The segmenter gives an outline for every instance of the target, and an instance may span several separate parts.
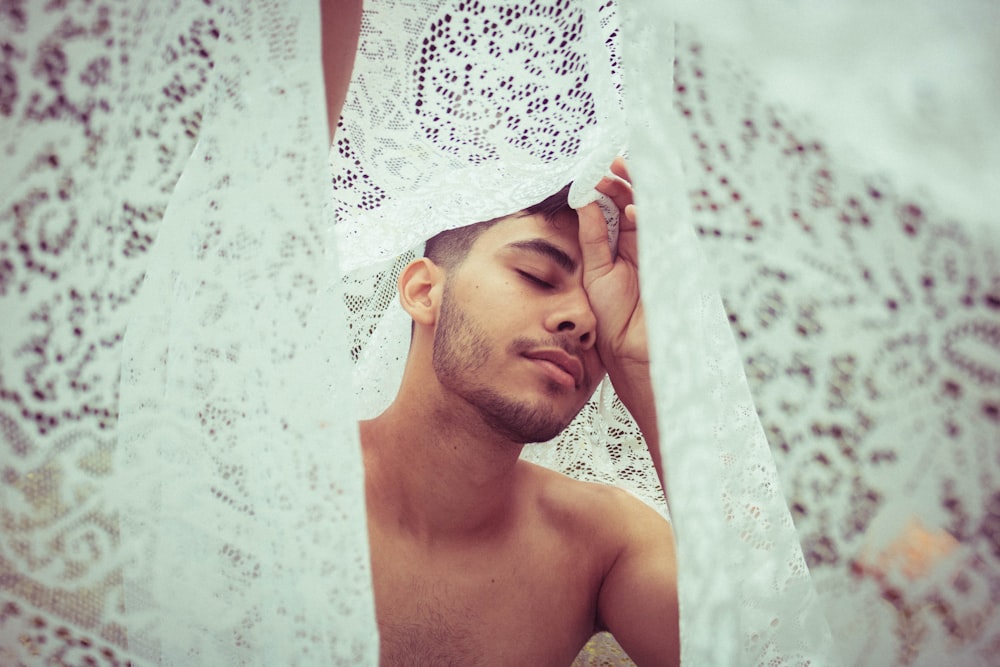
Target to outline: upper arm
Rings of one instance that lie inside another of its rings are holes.
[[[329,138],[332,142],[349,86],[359,38],[362,13],[362,0],[322,0],[320,4],[321,38],[322,59],[327,106]]]
[[[608,517],[614,527],[612,534],[617,542],[614,546],[617,553],[604,578],[598,598],[598,625],[610,631],[632,660],[641,667],[649,665],[678,665],[680,660],[676,567],[673,533],[670,523],[640,501],[621,490],[607,509],[612,510]]]

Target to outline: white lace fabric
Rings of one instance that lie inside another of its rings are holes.
[[[699,25],[678,44],[675,86],[686,138],[691,219],[714,266],[747,373],[815,583],[844,664],[990,664],[1000,635],[994,592],[998,583],[996,501],[1000,424],[996,418],[998,329],[996,190],[978,185],[1000,174],[996,139],[982,120],[1000,111],[992,31],[996,7],[969,1],[946,10],[931,3],[884,3],[875,8],[849,2],[837,10],[809,12],[805,2],[773,16],[758,5],[747,5],[746,31],[727,31],[719,19],[727,8],[738,15],[740,7],[689,8]]]
[[[642,274],[660,429],[678,551],[683,658],[686,664],[800,665],[847,664],[977,664],[996,646],[998,415],[1000,411],[1000,282],[990,194],[967,201],[996,165],[974,121],[999,107],[988,85],[959,110],[945,98],[962,85],[920,75],[939,113],[913,114],[910,96],[874,111],[876,127],[899,117],[922,120],[868,152],[850,138],[860,122],[817,111],[820,138],[802,115],[819,105],[778,85],[836,65],[836,49],[795,43],[787,27],[816,28],[796,6],[771,27],[756,3],[745,31],[731,30],[730,5],[628,3],[620,17],[613,2],[368,2],[351,89],[332,153],[326,153],[317,7],[300,3],[136,3],[95,2],[0,5],[0,313],[0,664],[376,664],[377,648],[356,424],[391,401],[406,352],[410,324],[396,303],[394,271],[436,231],[513,212],[575,181],[573,200],[583,202],[613,156],[627,149],[640,209]],[[558,442],[530,445],[526,457],[574,476],[624,486],[667,514],[637,427],[605,384]],[[916,15],[899,43],[948,44],[971,33]],[[629,664],[610,638],[602,635],[579,656],[578,664]],[[972,38],[956,62],[979,68],[990,41]],[[927,165],[913,167],[923,136],[944,126]],[[928,181],[935,164],[970,170]],[[897,91],[913,71],[896,65]],[[832,79],[831,89],[852,90],[847,77]],[[857,47],[879,57],[876,40]],[[862,15],[852,3],[837,18]]]
[[[24,661],[63,659],[57,618],[117,645],[130,659],[159,664],[355,664],[375,661],[377,649],[368,565],[361,469],[350,387],[330,380],[347,373],[342,299],[332,290],[338,273],[325,259],[326,148],[316,6],[295,10],[282,3],[143,5],[125,2],[99,8],[19,6],[39,40],[21,77],[55,91],[35,104],[28,84],[16,92],[25,108],[18,120],[52,144],[5,142],[29,153],[4,219],[30,246],[7,283],[7,295],[17,298],[19,282],[32,288],[14,339],[6,338],[4,379],[27,379],[41,392],[27,397],[45,417],[37,424],[20,417],[5,442],[15,457],[6,458],[4,559],[16,579],[4,646]],[[32,280],[31,252],[68,267],[60,280]],[[47,618],[47,641],[35,641],[16,621],[34,624],[32,612]],[[66,125],[65,138],[49,133],[46,114],[32,111],[52,101],[51,125]],[[47,474],[49,485],[31,494],[32,478]],[[55,212],[25,211],[25,200],[51,207]],[[41,337],[37,351],[24,355],[24,343]],[[51,243],[66,236],[65,259]],[[86,602],[77,614],[67,591]],[[95,642],[90,657],[105,661]]]
[[[673,58],[671,19],[652,21],[668,32],[646,35],[635,53],[636,102],[629,116],[622,108],[632,89],[622,86],[618,18],[611,4],[473,4],[443,5],[435,12],[405,4],[381,3],[365,20],[351,99],[344,112],[334,169],[351,187],[337,188],[342,267],[397,254],[439,230],[516,211],[573,180],[584,191],[594,185],[621,146],[629,123],[648,128],[673,98],[669,75],[651,90],[638,84],[640,75]],[[759,665],[777,659],[782,665],[825,660],[829,639],[740,365],[718,294],[686,220],[670,203],[684,198],[680,175],[668,180],[671,131],[653,135],[637,130],[629,146],[634,166],[651,177],[639,193],[645,224],[642,234],[643,266],[654,266],[671,256],[670,265],[643,277],[653,347],[658,354],[659,420],[668,427],[662,442],[678,536],[679,564],[716,562],[712,576],[681,577],[682,641],[687,661],[724,664],[746,659]],[[637,429],[607,386],[557,442],[527,448],[526,457],[572,475],[624,485],[654,504],[663,502]],[[363,350],[363,386],[392,387],[405,354],[406,321],[396,314],[378,322],[394,333],[374,336],[371,341],[398,340],[396,350]],[[411,53],[417,90],[398,85],[407,77],[383,56],[396,51]],[[395,81],[394,98],[371,109],[375,92],[389,88]],[[438,172],[451,180],[435,181]]]

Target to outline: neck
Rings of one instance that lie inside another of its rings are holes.
[[[395,402],[379,417],[359,424],[365,460],[368,509],[370,518],[428,543],[440,540],[482,539],[501,534],[511,517],[520,467],[517,462],[523,445],[501,438],[485,426],[469,405],[456,408],[456,399],[426,391],[411,391],[406,378]]]

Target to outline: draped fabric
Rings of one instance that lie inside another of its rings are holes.
[[[8,52],[17,107],[5,143],[19,158],[5,221],[13,233],[5,303],[18,315],[14,336],[5,336],[4,381],[9,383],[8,404],[23,409],[11,415],[5,458],[5,559],[12,577],[4,646],[25,661],[57,659],[80,665],[84,657],[62,658],[67,651],[106,661],[104,649],[156,664],[285,664],[374,662],[376,653],[360,464],[350,386],[330,380],[349,374],[336,264],[326,261],[324,98],[319,61],[318,6],[278,3],[142,5],[124,2],[102,6],[12,6],[7,18],[27,45]],[[92,638],[84,645],[61,627],[67,620]]]
[[[1000,638],[997,503],[1000,427],[998,418],[1000,327],[997,213],[1000,197],[1000,143],[991,128],[1000,108],[996,4],[971,1],[945,6],[934,3],[838,3],[837,7],[793,2],[779,12],[761,3],[686,3],[682,12],[690,23],[678,41],[674,84],[687,164],[687,210],[720,284],[725,306],[816,587],[844,664],[993,664]]]
[[[0,425],[0,664],[376,664],[377,650],[356,420],[376,414],[394,395],[410,329],[394,298],[394,272],[436,231],[513,212],[573,182],[572,199],[583,203],[614,154],[628,152],[639,207],[642,274],[669,504],[657,485],[639,431],[606,383],[558,442],[530,445],[524,456],[573,476],[625,486],[670,517],[677,537],[683,659],[688,664],[984,664],[1000,644],[998,547],[1000,402],[1000,279],[995,219],[999,148],[985,130],[1000,108],[990,4],[968,0],[949,13],[888,2],[875,15],[856,2],[829,9],[802,2],[768,9],[757,3],[479,2],[369,2],[354,75],[333,150],[327,151],[317,6],[304,2],[108,2],[0,4]],[[628,664],[610,637],[600,637],[578,657],[579,664]]]

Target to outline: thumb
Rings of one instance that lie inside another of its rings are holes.
[[[608,239],[607,226],[603,213],[596,202],[592,202],[577,210],[579,225],[579,240],[583,262],[583,270],[584,284],[588,285],[592,281],[605,275],[613,269],[614,263]]]

